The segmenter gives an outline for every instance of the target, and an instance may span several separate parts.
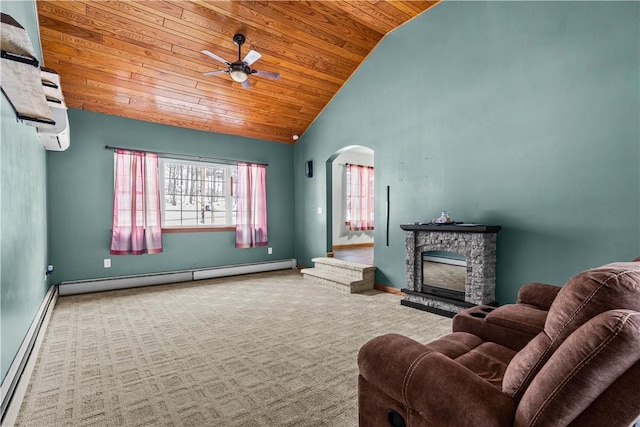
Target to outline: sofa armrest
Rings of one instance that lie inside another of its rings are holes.
[[[526,304],[508,304],[496,308],[488,306],[477,306],[462,311],[453,317],[452,328],[453,332],[463,332],[470,333],[479,337],[483,340],[493,342],[514,350],[519,351],[527,345],[531,339],[543,330],[546,317],[548,312]]]
[[[395,334],[389,334],[375,338],[364,345],[360,350],[358,357],[358,363],[361,376],[392,398],[417,412],[432,425],[444,426],[475,425],[479,419],[483,421],[483,426],[512,426],[517,405],[515,401],[465,367],[444,355],[429,349],[423,345],[407,337]]]
[[[548,311],[556,297],[561,287],[540,283],[530,283],[522,286],[519,291],[518,296],[517,303],[531,305],[539,309]]]

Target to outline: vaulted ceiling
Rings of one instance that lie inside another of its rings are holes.
[[[37,0],[37,5],[45,66],[55,69],[61,77],[66,104],[74,108],[182,127],[294,144],[293,136],[303,133],[385,34],[433,6],[438,1],[171,1]],[[227,69],[224,64],[200,52],[208,50],[230,62],[238,61],[238,47],[232,42],[235,33],[245,34],[246,42],[242,48],[242,57],[252,49],[263,55],[250,68],[279,73],[281,79],[274,81],[254,75],[248,77],[253,87],[246,89],[225,74],[205,77],[204,72]]]

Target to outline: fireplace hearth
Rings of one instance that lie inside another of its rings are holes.
[[[469,224],[444,224],[414,225],[400,225],[406,233],[406,271],[405,276],[406,288],[401,290],[406,294],[400,304],[450,317],[467,308],[480,304],[495,305],[495,275],[497,234],[501,227],[497,226]],[[441,260],[455,258],[456,262],[443,261]]]

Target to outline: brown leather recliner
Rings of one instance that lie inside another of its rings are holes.
[[[405,336],[389,334],[372,339],[362,347],[358,355],[359,375],[359,419],[361,427],[404,426],[411,427],[483,426],[568,426],[577,427],[628,426],[640,418],[640,262],[610,264],[584,272],[572,278],[558,291],[536,284],[521,290],[519,302],[498,313],[492,324],[490,319],[493,312],[484,317],[469,315],[480,307],[456,316],[452,333],[428,344],[421,344]],[[557,291],[547,313],[545,300]],[[541,331],[534,334],[541,317],[545,317]],[[533,312],[530,323],[522,313]],[[482,321],[471,321],[464,316],[476,317]],[[515,320],[509,324],[509,311]],[[522,333],[530,335],[528,342]]]

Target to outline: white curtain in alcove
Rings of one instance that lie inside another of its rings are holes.
[[[370,230],[374,230],[374,167],[352,164],[347,165],[346,202],[346,225],[350,231]]]

